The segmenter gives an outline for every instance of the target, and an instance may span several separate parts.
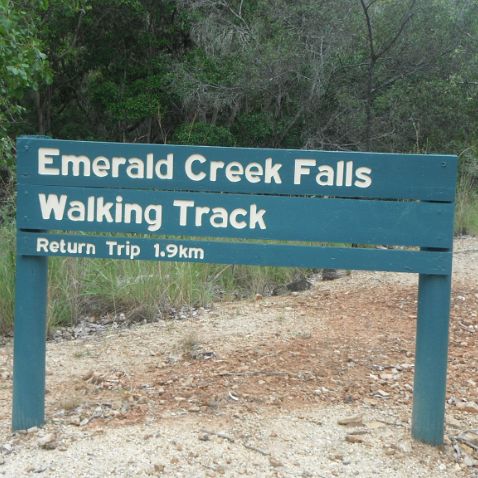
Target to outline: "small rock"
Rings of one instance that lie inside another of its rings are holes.
[[[340,425],[345,426],[363,426],[363,416],[361,415],[354,415],[356,416],[352,416],[341,419],[339,419],[337,423]]]
[[[263,299],[263,295],[258,293],[256,293],[255,296],[255,300],[258,301],[259,301]]]
[[[412,448],[410,443],[406,441],[400,441],[397,446],[397,449],[402,452],[406,454],[410,454],[412,452]]]
[[[164,472],[165,466],[164,464],[154,464],[154,470],[156,473],[160,473]]]
[[[88,381],[93,377],[94,373],[94,371],[93,370],[89,370],[86,374],[82,376],[82,380],[84,381]]]
[[[271,465],[271,466],[276,467],[282,467],[283,465],[280,461],[275,458],[271,456],[270,458],[269,456],[269,461]]]
[[[355,435],[349,434],[350,435],[346,435],[345,440],[346,441],[349,443],[363,443],[363,437],[359,435]]]
[[[53,433],[48,433],[38,439],[37,443],[39,447],[47,450],[51,450],[56,448],[57,446],[56,435]]]
[[[215,470],[218,474],[223,475],[225,474],[225,470],[224,466],[220,465],[217,465],[215,468]]]
[[[46,471],[48,467],[49,466],[39,466],[32,469],[33,473],[40,474]]]
[[[209,441],[210,439],[210,437],[208,433],[201,433],[199,436],[199,440],[202,441]]]
[[[396,450],[393,448],[389,447],[385,447],[384,450],[385,455],[390,456],[392,456],[396,454]]]
[[[3,456],[1,454],[0,457],[0,465],[4,465],[5,464],[5,460]]]
[[[69,424],[76,426],[80,426],[81,422],[81,417],[78,415],[74,415],[69,418]]]
[[[350,271],[348,270],[332,269],[323,269],[322,274],[322,279],[323,281],[334,280],[350,275]]]
[[[380,397],[385,398],[389,397],[390,394],[389,393],[384,391],[380,389],[375,393],[375,396],[379,396]]]
[[[458,402],[456,405],[457,409],[470,413],[478,413],[478,406],[476,403],[472,402]]]
[[[478,466],[478,461],[467,455],[464,458],[463,463],[468,467],[473,467]]]
[[[384,428],[386,425],[382,422],[376,420],[372,420],[374,421],[371,421],[366,424],[367,428],[372,429]]]
[[[36,426],[33,427],[27,429],[27,431],[28,434],[33,434],[38,432],[39,430],[40,429]]]
[[[5,443],[2,447],[3,452],[8,455],[8,454],[12,453],[13,449],[13,445],[10,443]]]
[[[455,417],[449,416],[451,417],[447,417],[446,422],[447,425],[454,428],[460,429],[462,426],[461,422],[454,418]]]
[[[470,456],[473,456],[474,452],[474,448],[465,443],[461,443],[460,446],[462,452]]]
[[[301,277],[301,278],[286,285],[286,287],[289,291],[296,292],[301,292],[309,289],[313,286],[312,285],[305,277]]]

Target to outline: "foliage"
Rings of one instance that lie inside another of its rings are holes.
[[[47,134],[56,138],[255,147],[278,147],[460,154],[456,231],[478,234],[478,107],[478,3],[474,0],[294,0],[57,0],[0,0],[0,208],[9,210],[0,220],[0,283],[0,321],[8,326],[12,314],[13,246],[13,215],[14,137],[19,134]],[[112,311],[145,306],[145,315],[155,315],[160,307],[175,307],[182,301],[198,304],[207,302],[218,289],[231,291],[235,287],[262,288],[281,271],[264,269],[228,268],[185,266],[142,264],[71,261],[59,258],[51,261],[50,316],[55,324],[65,322],[97,304]]]
[[[54,257],[49,260],[48,328],[52,330],[60,326],[74,325],[85,315],[125,314],[130,320],[155,320],[168,317],[183,308],[204,306],[223,297],[249,296],[253,294],[270,292],[275,286],[291,280],[297,271],[289,268],[224,266],[207,264],[131,261],[94,260]],[[15,229],[11,223],[0,225],[0,241],[2,245],[0,252],[0,333],[4,334],[12,331],[14,303]]]
[[[7,71],[8,98],[18,98],[26,110],[23,123],[9,125],[8,134],[25,133],[48,134],[60,138],[155,142],[191,142],[197,137],[201,144],[215,144],[219,141],[245,146],[297,147],[331,149],[439,152],[459,153],[476,140],[478,77],[478,4],[471,0],[384,1],[312,0],[256,0],[248,2],[233,0],[63,0],[10,2],[2,0],[2,8],[16,26],[4,34],[0,58],[1,72]],[[45,53],[48,58],[53,82],[45,81]],[[26,6],[36,15],[25,16]],[[11,142],[4,130],[0,137]],[[26,94],[25,86],[36,90]],[[13,88],[12,80],[21,79]]]
[[[0,169],[7,167],[13,169],[13,140],[7,133],[10,125],[16,122],[23,109],[21,101],[26,90],[38,88],[39,82],[48,80],[49,76],[45,61],[46,57],[36,36],[36,25],[28,11],[32,7],[42,9],[46,7],[45,2],[33,0],[22,2],[14,2],[10,0],[0,0]]]
[[[176,131],[173,137],[173,142],[179,144],[205,145],[216,146],[234,146],[234,138],[230,131],[226,128],[205,123],[199,122],[195,122],[193,123],[187,123],[179,126]]]
[[[459,173],[459,178],[457,190],[457,202],[455,216],[455,231],[459,234],[473,234],[478,235],[478,147],[474,146],[466,149],[460,156]]]
[[[0,250],[0,333],[3,335],[9,331],[10,333],[13,323],[15,288],[14,282],[15,278],[14,269],[15,271],[15,243],[16,231],[14,225],[10,222],[2,223],[2,215],[0,211],[0,243],[2,246]]]

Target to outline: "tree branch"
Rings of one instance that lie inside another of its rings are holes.
[[[412,0],[409,6],[408,11],[402,18],[399,29],[394,36],[387,45],[383,47],[383,49],[377,54],[377,58],[381,57],[388,51],[392,48],[399,38],[404,29],[413,16],[413,12],[411,10],[415,7],[416,0]]]
[[[364,1],[365,0],[360,0],[360,1],[366,20],[367,29],[368,33],[368,37],[369,45],[371,56],[372,61],[375,61],[376,59],[374,44],[373,39],[373,35],[370,16],[368,11],[371,6],[374,2],[374,0],[372,0],[367,6]]]

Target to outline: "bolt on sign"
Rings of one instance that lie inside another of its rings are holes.
[[[412,433],[417,440],[436,445],[443,442],[454,209],[457,157],[447,155],[422,155],[133,144],[57,140],[36,136],[19,138],[17,142],[17,289],[14,347],[13,430],[44,424],[46,299],[48,256],[262,265],[317,268],[338,268],[419,273],[418,311]],[[393,249],[376,249],[376,245],[401,246]],[[356,248],[343,247],[344,243],[362,245]]]

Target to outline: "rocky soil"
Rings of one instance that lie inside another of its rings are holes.
[[[0,476],[91,477],[140,477],[155,476],[190,477],[243,476],[276,477],[478,477],[478,238],[463,237],[456,240],[455,248],[445,446],[434,449],[410,439],[416,317],[417,275],[358,271],[331,282],[313,278],[311,289],[272,297],[257,296],[247,301],[214,304],[210,309],[195,310],[171,320],[129,325],[121,318],[90,318],[74,330],[61,331],[47,345],[47,426],[14,434],[10,432],[12,342],[5,341],[0,353]]]

